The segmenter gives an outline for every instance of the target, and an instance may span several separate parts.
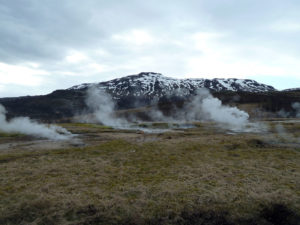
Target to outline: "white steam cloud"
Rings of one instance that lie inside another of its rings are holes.
[[[96,122],[100,122],[105,125],[117,128],[123,128],[128,127],[128,122],[124,119],[118,118],[114,115],[115,111],[115,105],[114,101],[110,95],[103,90],[96,87],[90,87],[87,92],[86,104],[93,113],[95,117]]]
[[[299,102],[295,102],[291,104],[291,106],[294,111],[295,112],[288,112],[283,109],[282,109],[276,113],[281,117],[286,118],[291,117],[300,118],[300,104]]]
[[[298,102],[296,102],[292,104],[292,108],[296,111],[296,118],[300,118],[300,103]]]
[[[186,117],[187,120],[206,120],[213,121],[217,123],[230,129],[241,130],[245,128],[249,123],[248,118],[249,120],[249,114],[235,107],[226,106],[222,105],[222,103],[219,99],[212,96],[207,89],[200,89],[197,94],[193,99],[187,106],[184,110],[187,112]]]
[[[284,141],[292,143],[298,143],[299,145],[300,141],[300,138],[295,136],[295,135],[292,134],[287,131],[282,124],[279,124],[275,126],[276,131],[280,138],[281,137]]]
[[[199,121],[211,121],[215,123],[223,128],[241,132],[242,131],[261,131],[262,127],[257,124],[249,123],[249,114],[237,108],[223,105],[221,101],[217,98],[213,97],[207,89],[199,89],[196,95],[192,97],[192,99],[184,104],[182,108],[174,108],[173,111],[172,116],[164,116],[162,112],[158,110],[152,110],[148,113],[152,119],[155,120],[173,123],[179,122],[182,123],[189,123]]]
[[[51,139],[54,140],[66,140],[73,136],[70,132],[65,129],[61,127],[52,125],[48,126],[36,122],[31,120],[27,117],[20,117],[14,118],[9,121],[7,120],[6,115],[6,110],[4,106],[0,105],[0,131],[10,133],[20,133],[34,136],[38,137]]]
[[[171,123],[177,122],[181,123],[197,121],[213,121],[224,128],[236,131],[251,131],[250,127],[259,130],[257,124],[253,124],[249,123],[249,114],[235,107],[224,106],[220,100],[212,96],[207,89],[200,89],[190,102],[186,103],[182,108],[175,108],[172,116],[165,116],[162,112],[157,109],[151,110],[147,112],[149,117],[154,121],[173,122]],[[95,86],[90,88],[87,93],[86,103],[89,108],[94,114],[96,121],[106,125],[118,128],[130,128],[130,123],[125,119],[115,117],[115,106],[114,101],[110,95],[103,90]],[[134,118],[136,122],[139,119]]]

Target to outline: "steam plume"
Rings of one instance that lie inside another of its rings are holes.
[[[296,117],[299,118],[300,118],[300,103],[298,102],[296,102],[292,104],[293,109],[296,111]]]
[[[277,133],[280,137],[286,141],[293,143],[298,143],[299,145],[300,141],[300,138],[295,136],[295,135],[292,134],[287,131],[282,124],[279,124],[275,126],[275,128],[277,132]]]
[[[292,111],[288,112],[283,109],[282,109],[276,113],[281,117],[286,118],[293,117],[300,118],[300,104],[299,102],[295,102],[291,104],[291,106],[294,111],[292,112],[290,112]]]
[[[213,121],[225,128],[237,131],[242,131],[251,125],[249,122],[249,116],[246,112],[242,111],[235,107],[224,106],[220,100],[214,97],[205,89],[200,89],[190,102],[185,104],[183,108],[175,108],[172,116],[166,116],[156,108],[153,109],[148,112],[149,117],[154,121],[173,122],[179,122],[181,123],[195,121]],[[114,99],[102,89],[95,87],[90,87],[87,93],[86,103],[89,109],[93,111],[96,121],[106,125],[118,128],[130,128],[129,122],[125,119],[116,117],[114,113],[115,108]],[[255,124],[255,130],[259,129]],[[138,118],[134,118],[136,122]]]
[[[6,110],[4,106],[0,105],[0,131],[11,133],[19,133],[36,136],[39,137],[46,138],[54,140],[66,140],[70,138],[72,134],[68,131],[65,129],[61,127],[52,125],[48,126],[36,122],[31,120],[27,117],[21,117],[13,118],[12,120],[8,121],[7,122],[6,114]]]
[[[200,89],[197,94],[187,106],[185,110],[187,112],[186,117],[187,120],[210,120],[215,122],[221,125],[226,126],[231,129],[243,129],[249,123],[248,118],[249,118],[249,114],[235,107],[231,107],[222,105],[222,103],[219,99],[212,96],[207,89]]]
[[[123,128],[128,127],[128,123],[125,119],[117,118],[114,114],[115,109],[115,105],[114,101],[110,95],[103,90],[96,87],[90,87],[87,92],[86,104],[93,113],[97,122],[100,122],[105,125],[114,127],[119,128]]]
[[[245,131],[246,127],[248,132],[250,127],[255,128],[257,130],[259,126],[249,123],[249,114],[235,107],[226,106],[222,105],[222,102],[217,98],[213,97],[207,89],[200,89],[197,93],[189,102],[185,103],[182,108],[175,108],[172,116],[167,117],[163,115],[160,111],[155,110],[149,111],[150,117],[154,120],[169,122],[179,122],[184,123],[198,121],[211,121],[215,122],[220,126],[224,128],[236,131]]]

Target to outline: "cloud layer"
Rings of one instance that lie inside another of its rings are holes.
[[[101,81],[143,71],[153,71],[180,78],[189,77],[225,77],[254,78],[275,86],[277,88],[300,87],[300,63],[300,45],[299,41],[300,31],[299,1],[293,0],[282,1],[234,0],[225,1],[213,0],[191,0],[187,1],[173,0],[160,1],[156,0],[144,1],[131,0],[121,1],[88,0],[84,2],[77,0],[47,0],[43,1],[33,0],[24,1],[18,0],[0,0],[0,97],[26,94],[39,94],[81,83]],[[289,86],[280,82],[280,76],[293,80]]]

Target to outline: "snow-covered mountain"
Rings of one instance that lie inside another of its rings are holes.
[[[193,94],[195,94],[199,88],[207,88],[211,90],[213,96],[218,98],[225,104],[235,102],[235,104],[256,104],[260,106],[260,110],[264,110],[270,112],[275,113],[283,109],[287,112],[294,113],[292,106],[294,102],[300,102],[300,91],[277,91],[272,87],[252,80],[232,79],[178,79],[166,77],[157,73],[144,73],[124,77],[105,82],[88,84],[83,84],[63,90],[57,90],[47,95],[35,96],[28,96],[13,98],[0,98],[0,103],[6,108],[8,117],[11,118],[21,116],[27,116],[34,119],[39,119],[47,121],[54,121],[72,117],[81,113],[85,113],[89,110],[86,104],[87,90],[89,87],[94,85],[109,92],[115,101],[116,105],[116,110],[123,110],[149,106],[154,103],[158,105],[161,110],[168,113],[175,109],[186,101],[189,101]]]
[[[170,94],[183,95],[188,95],[200,88],[206,88],[216,92],[226,91],[241,92],[262,92],[277,91],[271,86],[259,83],[253,80],[245,79],[233,79],[235,78],[225,79],[179,79],[167,77],[159,73],[143,72],[136,75],[132,75],[116,79],[110,81],[93,84],[93,83],[74,86],[67,90],[84,90],[91,86],[95,85],[100,88],[104,89],[115,97],[134,96],[154,96],[161,97]]]

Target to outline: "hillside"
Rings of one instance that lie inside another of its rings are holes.
[[[124,96],[140,96],[161,97],[175,93],[180,96],[185,96],[195,92],[198,88],[206,88],[211,91],[220,92],[224,91],[243,92],[266,92],[275,91],[275,89],[271,86],[259,83],[253,80],[245,79],[196,79],[177,79],[164,76],[159,73],[143,72],[136,75],[132,75],[105,82],[97,83],[83,84],[71,87],[69,90],[83,90],[95,85],[98,87],[106,90],[116,98],[120,98]]]
[[[214,96],[220,99],[224,104],[255,104],[260,110],[275,113],[283,109],[289,112],[293,115],[293,111],[291,104],[295,102],[300,102],[300,90],[294,90],[278,91],[271,86],[265,84],[261,84],[253,80],[231,79],[178,79],[166,77],[157,73],[139,73],[141,74],[127,76],[109,81],[98,83],[77,85],[65,90],[57,90],[47,95],[39,96],[30,96],[14,98],[4,98],[0,99],[0,104],[4,105],[8,112],[8,117],[21,116],[29,116],[32,118],[51,121],[65,118],[69,118],[84,113],[88,113],[88,109],[85,103],[86,95],[88,88],[92,86],[102,89],[109,93],[115,101],[117,110],[132,109],[157,104],[159,105],[161,110],[169,113],[174,106],[178,107],[195,95],[200,88],[206,88],[210,90]]]

